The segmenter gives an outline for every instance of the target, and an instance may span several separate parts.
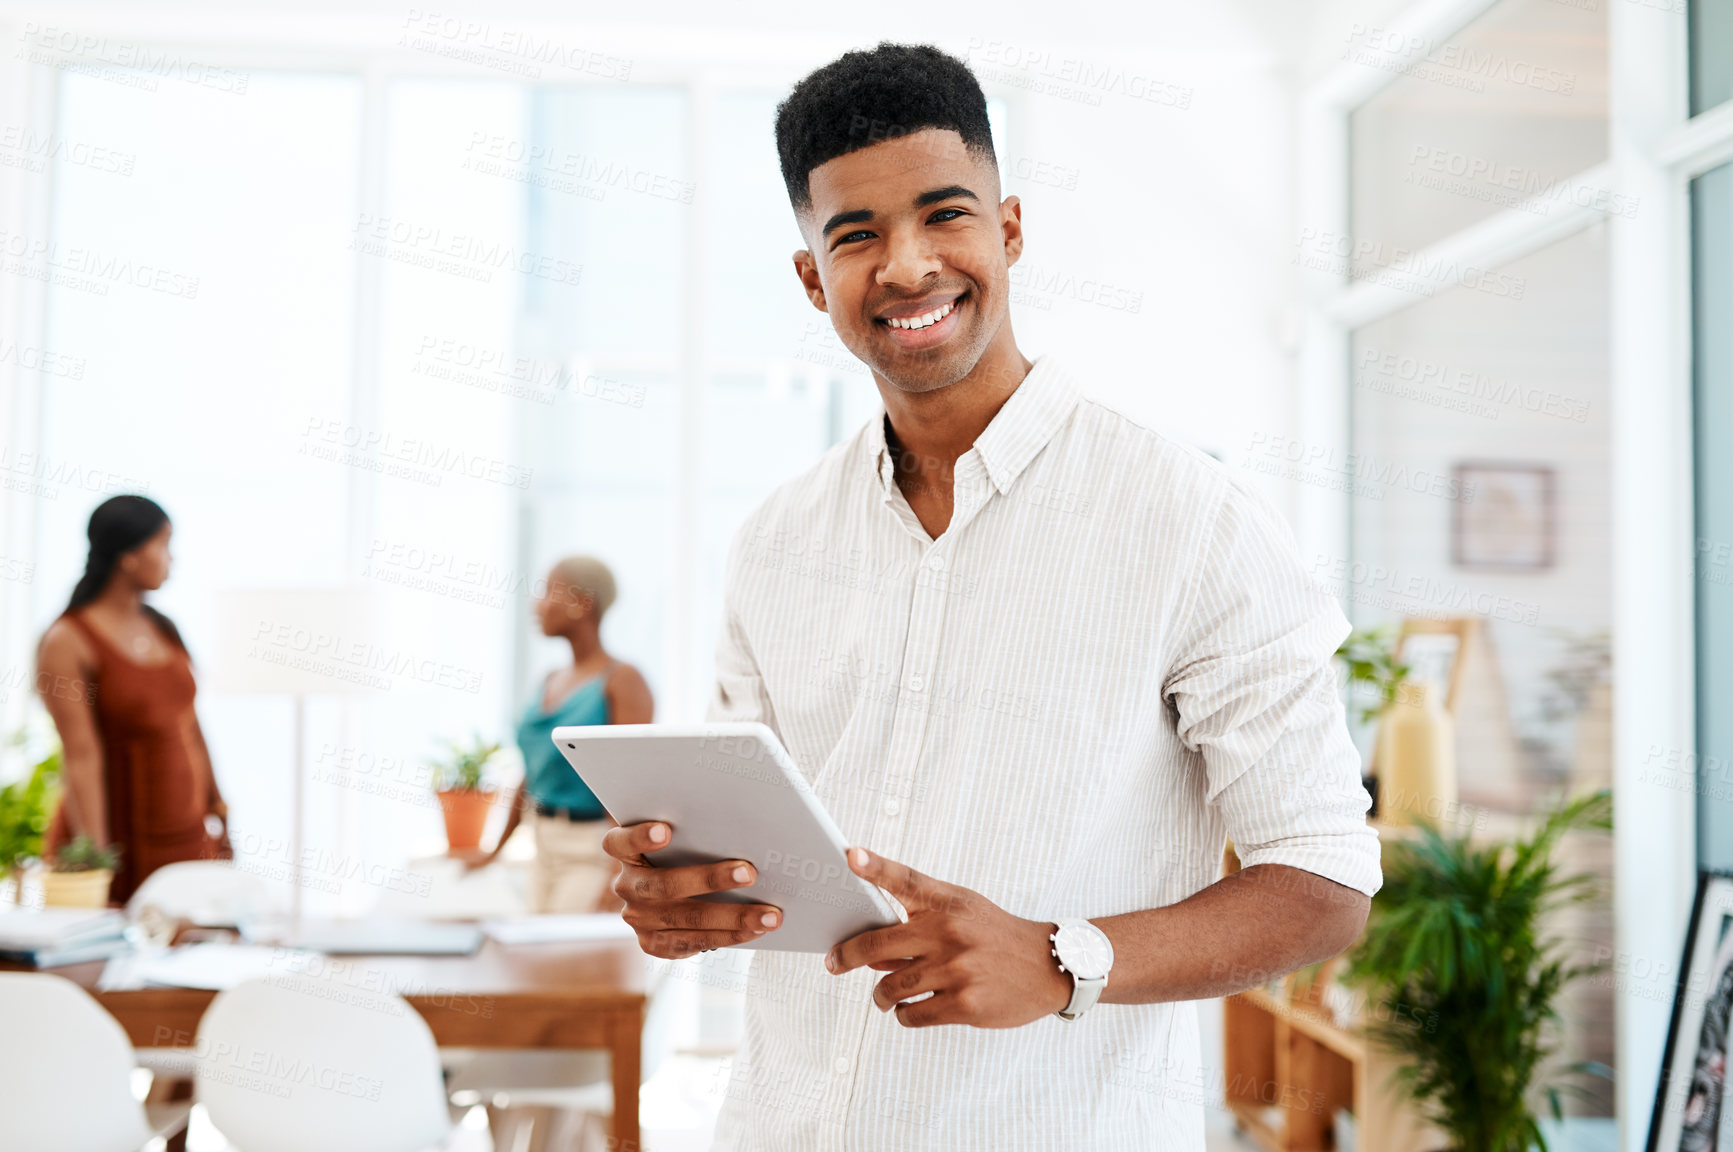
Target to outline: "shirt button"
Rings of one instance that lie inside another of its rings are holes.
[[[887,798],[884,802],[883,809],[886,814],[894,816],[900,811],[900,804],[898,800],[894,798]]]
[[[943,571],[946,566],[945,558],[941,555],[935,553],[928,557],[927,563],[930,568],[935,571]]]
[[[908,679],[907,686],[910,691],[918,692],[922,690],[924,686],[923,678],[918,674],[911,674]]]
[[[837,1057],[834,1062],[834,1066],[837,1073],[846,1073],[850,1067],[850,1060],[845,1057]]]

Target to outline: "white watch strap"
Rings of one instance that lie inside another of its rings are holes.
[[[1078,979],[1073,973],[1073,991],[1071,999],[1066,1008],[1057,1013],[1062,1019],[1073,1020],[1096,1003],[1106,983],[1106,977],[1089,980]]]
[[[1066,1007],[1055,1013],[1063,1019],[1074,1020],[1097,1002],[1107,981],[1106,976],[1092,979],[1082,979],[1061,964],[1061,969],[1072,978],[1073,986],[1072,996]],[[1087,921],[1069,919],[1054,922],[1054,932],[1049,937],[1055,946],[1053,953],[1057,963],[1057,933],[1068,923],[1088,923]]]

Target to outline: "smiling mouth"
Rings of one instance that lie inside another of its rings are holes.
[[[878,322],[895,329],[912,331],[927,328],[942,321],[960,305],[966,294],[961,294],[951,301],[920,315],[909,317],[879,318]]]

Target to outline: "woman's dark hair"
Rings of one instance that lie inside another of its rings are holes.
[[[66,611],[70,613],[95,600],[106,586],[120,557],[149,541],[169,522],[168,514],[157,504],[145,496],[128,494],[116,496],[100,504],[92,513],[87,530],[89,549],[85,571],[75,586]],[[143,605],[144,613],[184,651],[184,644],[176,626],[163,614],[148,605]]]
[[[928,128],[955,130],[972,153],[990,162],[996,161],[985,97],[975,76],[964,62],[932,46],[881,42],[875,49],[850,51],[800,80],[777,109],[775,131],[781,171],[792,206],[799,215],[811,210],[809,175],[814,168],[834,158],[883,141]]]

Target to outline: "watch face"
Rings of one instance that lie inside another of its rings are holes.
[[[1107,936],[1091,924],[1065,924],[1056,932],[1055,949],[1066,970],[1081,979],[1098,979],[1107,975],[1113,959],[1111,943]]]

